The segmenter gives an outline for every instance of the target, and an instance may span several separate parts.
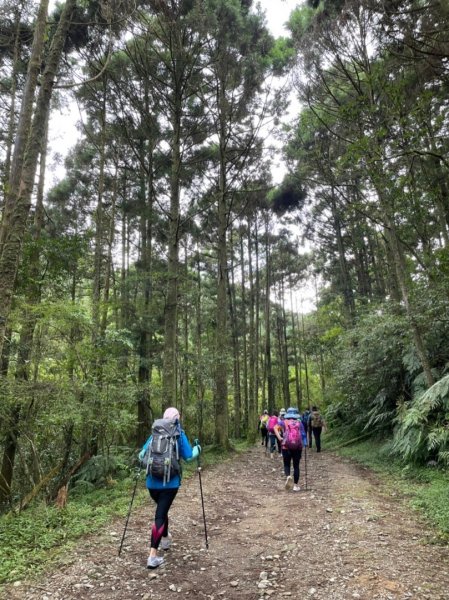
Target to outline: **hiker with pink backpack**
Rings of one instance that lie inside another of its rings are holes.
[[[302,448],[307,446],[307,435],[301,420],[298,410],[291,406],[286,412],[283,423],[279,423],[275,428],[275,432],[276,436],[281,442],[284,470],[286,478],[285,486],[286,490],[300,491],[299,481],[300,473],[300,461],[302,453]],[[291,475],[291,466],[293,463],[293,478]]]

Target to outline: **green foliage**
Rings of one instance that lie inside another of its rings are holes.
[[[316,12],[316,7],[302,6],[295,9],[291,14],[287,25],[289,30],[290,30],[294,39],[299,40],[301,39],[303,35],[307,32],[312,22]]]
[[[356,327],[343,334],[336,351],[334,364],[336,385],[343,391],[345,400],[331,409],[329,419],[333,426],[348,427],[351,435],[369,428],[383,429],[393,431],[396,403],[403,393],[403,366],[401,358],[404,348],[408,348],[405,323],[399,316],[384,309],[375,312],[369,313],[360,319]]]
[[[76,487],[89,486],[89,484],[93,486],[102,486],[121,473],[128,470],[128,465],[118,457],[113,455],[106,456],[102,455],[96,455],[89,460],[77,473],[72,480],[72,481]]]
[[[111,485],[107,488],[93,491],[85,490],[82,495],[69,496],[69,502],[63,510],[41,504],[36,505],[18,515],[11,514],[0,519],[0,536],[2,540],[2,559],[0,563],[0,583],[21,579],[31,573],[35,575],[45,569],[48,563],[62,558],[71,547],[74,541],[81,536],[101,530],[113,517],[126,515],[133,484],[133,479],[125,479]],[[142,484],[135,503],[136,507],[143,503],[147,496]]]
[[[304,204],[306,193],[297,182],[289,181],[285,180],[280,187],[270,192],[268,198],[273,210],[276,214],[281,215],[289,211],[301,209]]]
[[[408,404],[403,406],[398,417],[398,426],[395,433],[393,450],[406,462],[422,463],[432,459],[448,466],[449,442],[449,375],[446,375],[423,393],[419,393]]]
[[[281,37],[276,39],[270,51],[270,58],[272,65],[273,72],[279,76],[286,72],[291,65],[296,56],[296,52],[292,44],[290,39]]]

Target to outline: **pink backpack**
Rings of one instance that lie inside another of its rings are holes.
[[[291,450],[296,450],[302,448],[302,439],[300,426],[300,422],[297,420],[291,420],[289,419],[284,421],[285,429],[283,439],[283,445],[286,449]]]
[[[278,423],[278,417],[274,416],[271,416],[269,419],[267,427],[269,433],[274,433],[274,428]]]

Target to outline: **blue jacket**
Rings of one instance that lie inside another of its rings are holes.
[[[181,475],[174,475],[165,485],[161,479],[154,478],[149,474],[146,479],[146,487],[149,489],[172,489],[179,488],[181,484]],[[188,439],[184,431],[180,428],[180,436],[178,442],[179,454],[181,458],[187,461],[192,460],[193,456],[192,452],[192,448]],[[139,454],[139,457],[143,455],[151,442],[152,436],[147,439]]]

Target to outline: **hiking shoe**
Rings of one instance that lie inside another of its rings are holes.
[[[300,486],[298,485],[294,485],[293,490],[295,492],[301,491],[300,490]]]
[[[157,557],[148,557],[147,564],[147,568],[150,569],[154,569],[158,567],[163,564],[164,560],[164,558],[163,557],[159,557],[155,556]]]
[[[160,546],[162,550],[166,551],[170,548],[172,541],[172,537],[170,534],[166,537],[162,537]]]
[[[287,490],[291,490],[293,486],[293,479],[291,475],[289,475],[286,480],[285,485],[285,489]]]

